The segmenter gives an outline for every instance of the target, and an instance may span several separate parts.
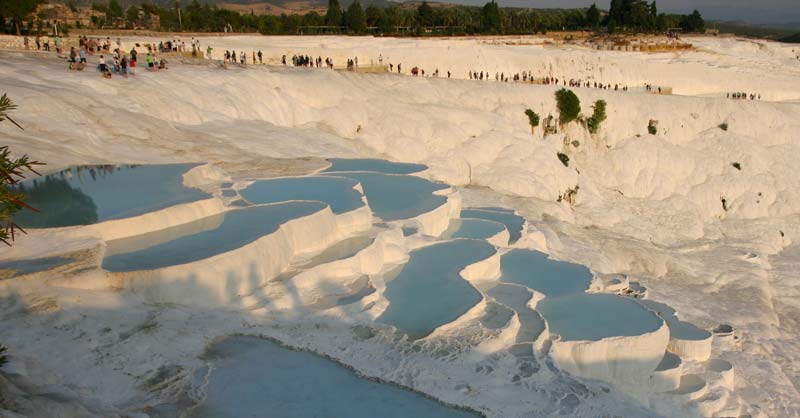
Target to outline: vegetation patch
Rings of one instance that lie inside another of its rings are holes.
[[[556,92],[555,95],[557,103],[557,107],[559,112],[559,121],[561,125],[564,125],[575,120],[579,117],[581,111],[579,98],[571,90],[565,89],[561,89]]]
[[[529,125],[530,123],[532,133],[534,132],[535,128],[539,126],[540,121],[540,117],[537,113],[530,109],[525,109],[525,113],[529,120]]]
[[[565,167],[569,167],[569,163],[570,159],[569,158],[566,154],[562,153],[558,152],[560,153],[557,153],[558,158],[562,163]]]
[[[656,135],[658,130],[658,122],[657,120],[653,120],[651,119],[648,124],[648,130],[649,134],[654,135]]]
[[[587,121],[587,126],[590,133],[595,133],[599,130],[601,123],[607,119],[606,110],[606,102],[603,100],[597,100],[594,105],[594,109],[593,114]]]

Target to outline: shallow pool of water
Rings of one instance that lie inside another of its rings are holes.
[[[255,182],[239,192],[243,198],[255,204],[274,203],[296,200],[308,200],[319,201],[329,204],[334,213],[344,213],[364,206],[361,193],[354,189],[357,184],[355,180],[342,177],[318,176],[309,176],[307,177],[292,177],[261,180]]]
[[[551,297],[584,292],[590,285],[592,278],[591,270],[581,265],[550,259],[546,254],[533,250],[517,249],[504,254],[501,258],[501,281],[522,285]]]
[[[679,320],[676,315],[676,311],[672,308],[665,304],[646,299],[636,299],[637,302],[646,308],[657,313],[661,318],[665,320],[670,330],[670,334],[671,338],[691,341],[704,340],[711,337],[711,333],[698,327],[693,324]]]
[[[250,337],[229,337],[211,347],[209,356],[214,365],[206,390],[206,399],[188,416],[192,418],[247,417],[291,418],[373,418],[377,417],[394,418],[474,418],[479,415],[449,407],[415,392],[400,387],[363,378],[342,365],[312,353],[285,348],[271,341]]]
[[[514,243],[521,237],[521,233],[524,222],[524,218],[507,209],[483,208],[466,208],[461,211],[460,218],[470,218],[483,219],[498,222],[504,224],[509,232],[510,239],[510,243]]]
[[[325,208],[325,204],[318,202],[289,202],[272,205],[256,206],[233,210],[218,215],[175,227],[143,235],[108,242],[107,256],[103,259],[102,268],[114,272],[120,272],[155,269],[197,261],[239,248],[277,230],[280,225],[292,219],[312,214]]]
[[[496,249],[485,241],[460,239],[453,241],[431,245],[411,252],[410,259],[395,278],[387,283],[385,295],[389,302],[388,309],[378,318],[379,322],[390,324],[407,333],[413,338],[420,338],[426,336],[436,328],[458,318],[481,300],[483,296],[458,274],[466,266],[487,258],[494,254]]]
[[[376,172],[390,174],[409,174],[419,172],[425,170],[427,166],[420,164],[394,162],[378,159],[328,159],[332,166],[322,172],[362,171]]]
[[[440,238],[443,239],[468,238],[473,239],[487,239],[496,235],[504,230],[505,226],[498,222],[491,221],[480,219],[452,219],[447,230],[443,232]]]
[[[446,197],[432,194],[436,191],[447,189],[449,186],[432,182],[415,176],[395,175],[367,172],[342,172],[335,175],[351,178],[361,183],[369,205],[375,215],[385,221],[390,221],[411,218],[429,212],[445,203]]]
[[[548,323],[550,332],[560,335],[564,341],[590,340],[595,341],[608,337],[640,335],[657,330],[662,324],[662,320],[656,315],[630,299],[608,294],[588,294],[582,293],[553,298],[546,298],[538,303],[537,309]]]
[[[70,168],[56,173],[23,181],[19,187],[27,196],[27,202],[41,212],[23,211],[14,220],[23,227],[44,228],[91,224],[108,220],[132,217],[159,210],[178,204],[191,202],[211,197],[207,193],[183,185],[183,174],[200,164],[166,164],[168,165],[83,166]]]

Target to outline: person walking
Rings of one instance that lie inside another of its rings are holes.
[[[123,56],[120,62],[120,71],[122,75],[127,79],[127,75],[128,61],[127,57]]]

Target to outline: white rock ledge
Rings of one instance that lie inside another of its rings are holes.
[[[335,215],[328,206],[321,210],[303,217],[292,219],[279,226],[277,230],[237,249],[194,262],[152,270],[114,273],[108,273],[112,287],[129,290],[141,294],[148,302],[175,303],[200,306],[238,305],[242,303],[241,296],[251,294],[288,267],[293,257],[303,253],[320,251],[332,244],[371,227],[372,213],[369,207],[365,206],[346,213]]]
[[[576,376],[606,381],[619,387],[630,395],[642,400],[646,399],[649,385],[648,379],[661,361],[669,341],[669,330],[663,319],[661,326],[655,330],[638,336],[622,336],[601,339],[597,341],[564,341],[554,338],[550,354],[560,368]]]

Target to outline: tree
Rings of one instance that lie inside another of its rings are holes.
[[[501,18],[499,8],[496,2],[493,0],[490,2],[485,4],[482,9],[483,29],[485,32],[494,33],[498,33],[502,32]]]
[[[345,23],[348,28],[356,33],[364,33],[366,30],[366,16],[363,8],[358,0],[354,0],[348,8],[345,17]]]
[[[16,35],[21,35],[22,22],[34,12],[42,0],[4,0],[0,2],[0,16],[7,18],[13,19]]]
[[[701,32],[705,30],[705,22],[698,10],[694,10],[692,14],[684,17],[681,22],[681,27],[687,32]]]
[[[594,3],[587,9],[586,16],[586,23],[590,26],[594,28],[598,27],[600,22],[600,12],[595,3]]]
[[[34,170],[34,165],[42,165],[38,162],[30,160],[26,155],[17,158],[12,157],[8,146],[1,146],[0,151],[0,241],[9,245],[15,238],[15,230],[23,231],[14,221],[16,213],[25,208],[35,211],[37,210],[25,203],[26,196],[14,187],[25,177],[25,171],[30,171],[39,174]],[[23,128],[7,114],[17,108],[15,104],[4,93],[0,99],[0,122],[6,119],[21,129]]]
[[[342,23],[342,12],[341,7],[338,0],[329,0],[328,11],[327,9],[325,21],[327,25],[334,26],[340,26]]]
[[[366,19],[366,23],[368,27],[379,27],[385,18],[385,13],[383,8],[380,8],[374,5],[369,5],[365,10]]]
[[[532,110],[530,109],[526,109],[525,112],[529,119],[529,123],[531,127],[531,132],[533,133],[534,132],[536,127],[539,126],[540,119],[538,114]]]
[[[580,113],[580,101],[573,91],[561,88],[563,89],[556,91],[555,95],[557,103],[557,107],[559,112],[559,121],[561,126],[577,119]]]
[[[109,0],[108,7],[108,13],[110,17],[116,17],[118,18],[123,16],[123,10],[118,0]]]
[[[135,26],[138,21],[139,17],[139,8],[135,6],[130,6],[127,10],[126,15],[126,19],[127,23],[131,26]]]
[[[593,115],[588,119],[587,124],[588,130],[592,133],[596,133],[599,129],[602,122],[606,120],[607,117],[606,112],[606,102],[603,100],[599,100],[595,102]]]
[[[623,0],[612,0],[610,4],[609,14],[606,19],[606,24],[609,28],[614,27],[624,26],[624,11]]]
[[[428,1],[423,1],[417,9],[416,18],[417,24],[420,26],[432,26],[434,21],[434,15],[433,8],[426,2]]]

